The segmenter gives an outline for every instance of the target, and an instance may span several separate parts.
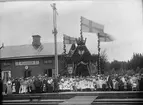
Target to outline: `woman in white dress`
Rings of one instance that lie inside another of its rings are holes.
[[[12,82],[9,78],[6,84],[7,88],[7,94],[12,94]]]
[[[19,93],[24,93],[24,86],[23,85],[24,81],[22,77],[20,80],[20,86]]]

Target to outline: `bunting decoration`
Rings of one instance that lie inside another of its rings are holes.
[[[63,34],[63,49],[64,51],[63,55],[64,61],[64,65],[65,71],[67,67],[66,60],[67,55],[66,50],[66,44],[72,44],[70,51],[68,55],[72,55],[75,49],[76,38],[68,36],[68,35]]]
[[[77,64],[77,65],[84,64],[82,65],[86,65],[89,64],[82,61]]]
[[[63,55],[63,60],[64,66],[64,70],[66,70],[66,46],[65,41],[65,37],[63,37],[63,52],[64,50]]]
[[[66,55],[66,46],[65,41],[65,37],[63,37],[63,47],[64,55]]]
[[[100,44],[99,33],[98,34],[98,74],[101,74],[100,63]]]

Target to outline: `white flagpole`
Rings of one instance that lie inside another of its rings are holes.
[[[58,61],[57,48],[57,25],[56,20],[57,10],[56,12],[57,8],[56,10],[56,5],[54,2],[53,5],[50,6],[53,8],[53,26],[54,30],[53,31],[54,36],[55,48],[55,78],[57,78],[58,74]]]

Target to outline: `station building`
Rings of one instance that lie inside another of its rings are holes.
[[[31,44],[23,45],[9,46],[5,46],[1,49],[0,53],[1,71],[2,80],[3,78],[14,77],[12,78],[18,77],[16,78],[23,77],[36,76],[40,74],[43,75],[47,74],[48,77],[52,77],[54,76],[55,64],[54,58],[55,52],[54,47],[54,43],[41,43],[40,39],[41,39],[40,35],[34,35],[32,36],[33,40]],[[62,58],[63,52],[63,43],[61,42],[57,42],[58,63],[58,68],[60,73],[64,68],[63,63],[63,56]],[[70,50],[71,46],[72,45],[67,45],[66,48],[67,53]]]

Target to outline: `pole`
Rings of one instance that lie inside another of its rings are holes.
[[[100,63],[100,44],[99,33],[98,34],[98,74],[102,73],[101,72]]]
[[[83,39],[82,30],[82,16],[80,22],[81,23],[80,26],[80,31],[81,39]]]
[[[0,60],[0,78],[2,78],[2,74],[1,73],[2,73],[1,64],[1,60]],[[4,48],[4,44],[2,42],[2,46],[0,48],[0,57],[1,59],[1,49]]]
[[[56,10],[56,5],[54,2],[53,5],[50,6],[53,8],[53,28],[54,28],[53,32],[54,36],[55,50],[55,78],[57,78],[58,74],[58,61],[57,48],[57,25],[56,20],[57,10],[56,12],[57,8]]]

